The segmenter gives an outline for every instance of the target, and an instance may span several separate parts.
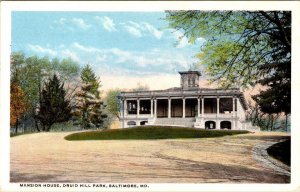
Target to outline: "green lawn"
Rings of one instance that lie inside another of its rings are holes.
[[[269,155],[277,159],[287,165],[290,166],[291,162],[291,141],[290,139],[283,142],[277,143],[268,148],[267,151]]]
[[[219,137],[229,135],[242,134],[249,133],[248,131],[232,130],[206,130],[191,128],[184,127],[158,126],[140,126],[138,127],[121,129],[117,129],[101,131],[91,131],[75,133],[69,135],[64,138],[67,140],[125,140],[135,140],[142,139],[140,140],[151,139],[164,139],[187,138],[198,138]]]

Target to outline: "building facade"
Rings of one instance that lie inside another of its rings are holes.
[[[247,105],[243,93],[238,89],[209,89],[199,87],[199,78],[201,74],[197,71],[187,71],[178,73],[181,75],[181,87],[176,87],[164,90],[127,92],[121,92],[119,96],[119,101],[121,102],[120,117],[122,128],[143,125],[162,125],[183,126],[207,129],[221,129],[244,130],[254,129],[249,122],[246,122],[246,113]]]

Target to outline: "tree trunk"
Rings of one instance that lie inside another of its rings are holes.
[[[40,132],[40,129],[39,129],[37,121],[35,117],[34,118],[35,126],[38,132]]]
[[[17,135],[18,131],[18,117],[16,120],[15,128],[15,132]]]

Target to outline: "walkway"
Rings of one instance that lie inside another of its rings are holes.
[[[228,183],[288,183],[290,180],[290,176],[272,168],[262,161],[257,160],[257,155],[254,154],[253,149],[257,146],[267,142],[277,142],[286,137],[281,134],[269,134],[259,133],[218,138],[202,139],[188,139],[136,141],[138,140],[120,141],[67,141],[62,138],[69,133],[38,133],[14,137],[11,140],[11,182],[73,182],[86,183],[93,182],[98,183],[102,182],[143,183]]]

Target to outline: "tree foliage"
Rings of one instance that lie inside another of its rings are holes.
[[[106,108],[109,113],[114,117],[120,118],[120,102],[117,97],[120,93],[121,91],[117,89],[112,89],[114,90],[109,90],[106,95]]]
[[[246,85],[249,83],[256,83],[258,77],[265,75],[266,71],[258,68],[263,64],[275,62],[273,56],[282,51],[273,48],[272,41],[276,39],[276,43],[280,43],[281,47],[285,47],[290,50],[291,42],[290,36],[291,32],[290,18],[292,13],[281,11],[265,12],[261,11],[257,12],[237,11],[168,11],[166,17],[171,27],[177,30],[183,30],[185,36],[189,37],[189,42],[194,43],[199,38],[203,38],[206,40],[198,56],[201,60],[201,63],[206,66],[207,72],[215,80],[221,81],[224,85],[228,86],[237,85],[237,82],[242,85]]]
[[[189,42],[194,43],[200,38],[204,38],[205,41],[198,55],[200,62],[205,68],[212,81],[217,81],[222,87],[236,87],[241,86],[245,87],[259,83],[267,87],[267,90],[254,97],[262,111],[269,113],[285,112],[286,114],[290,113],[290,106],[291,54],[291,11],[191,11],[167,11],[166,18],[169,21],[170,27],[183,31]]]
[[[102,126],[105,118],[106,118],[106,115],[102,113],[103,103],[101,100],[99,88],[100,88],[100,81],[99,81],[89,65],[87,65],[82,69],[81,76],[81,90],[76,93],[76,103],[77,103],[73,111],[73,113],[75,117],[77,122],[81,125],[82,129],[86,129],[94,127],[98,128]]]
[[[60,82],[60,81],[56,75],[54,75],[51,79],[50,77],[47,83],[46,81],[43,89],[41,93],[40,104],[38,113],[37,117],[41,123],[42,125],[43,131],[49,131],[52,125],[55,123],[67,121],[70,119],[71,115],[70,101],[66,100],[66,92],[64,88],[64,84]]]
[[[36,116],[36,112],[39,108],[42,86],[47,78],[51,77],[55,74],[62,80],[68,83],[68,85],[72,83],[79,72],[79,65],[75,62],[70,59],[64,59],[60,60],[55,58],[54,59],[50,59],[47,57],[40,58],[36,56],[27,57],[21,52],[16,52],[11,54],[11,79],[19,82],[20,87],[24,92],[24,97],[28,107],[26,111],[26,116],[34,119],[35,123],[36,129],[39,130],[38,123]]]
[[[17,132],[18,122],[26,110],[27,107],[24,96],[24,93],[20,86],[19,87],[18,83],[13,81],[10,86],[11,95],[10,96],[10,125],[11,127],[16,126],[16,134]]]

